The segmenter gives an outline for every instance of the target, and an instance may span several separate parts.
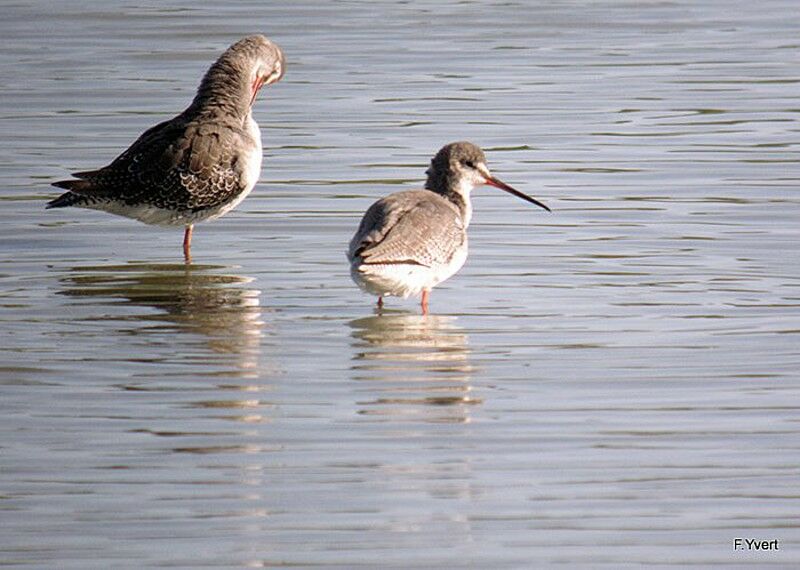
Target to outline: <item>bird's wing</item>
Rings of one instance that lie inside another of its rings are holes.
[[[245,165],[236,149],[236,138],[245,138],[245,134],[221,125],[190,123],[179,116],[148,129],[124,152],[108,165],[97,170],[74,173],[76,179],[53,183],[74,193],[114,198],[133,203],[145,202],[160,206],[196,209],[218,205],[239,192]]]
[[[361,264],[414,264],[430,267],[448,262],[459,247],[464,243],[466,236],[461,218],[456,209],[440,196],[426,191],[411,191],[394,194],[373,204],[364,215],[359,228],[350,245],[350,258],[361,257]]]

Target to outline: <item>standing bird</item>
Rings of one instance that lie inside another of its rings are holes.
[[[52,184],[69,191],[46,204],[48,209],[72,206],[105,211],[155,225],[185,227],[183,247],[185,260],[189,262],[193,223],[221,217],[241,202],[253,189],[260,175],[262,152],[260,129],[252,117],[252,105],[260,88],[281,80],[285,70],[284,56],[280,48],[261,34],[246,37],[229,47],[207,71],[191,104],[180,114],[147,130],[124,152],[108,165],[97,170],[73,173],[76,179],[56,182]]]
[[[349,246],[348,257],[351,264],[351,277],[361,289],[378,296],[378,310],[383,306],[383,295],[406,297],[421,294],[422,314],[428,314],[428,302],[431,289],[456,273],[466,261],[468,250],[467,231],[472,215],[471,192],[476,185],[487,184],[501,189],[549,211],[546,205],[511,187],[493,176],[488,169],[483,151],[477,146],[468,142],[456,142],[443,146],[431,161],[424,189],[397,192],[377,201],[367,210]]]

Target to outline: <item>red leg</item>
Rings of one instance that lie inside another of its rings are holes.
[[[186,262],[191,262],[191,253],[190,253],[193,225],[186,226],[183,244],[183,248],[184,256]]]
[[[429,290],[423,290],[421,299],[422,315],[428,315],[429,303]]]

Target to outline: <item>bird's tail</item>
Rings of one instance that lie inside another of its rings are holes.
[[[52,200],[46,204],[45,209],[67,207],[76,205],[86,200],[83,194],[92,188],[91,182],[84,180],[65,180],[52,183],[52,185],[69,191]]]

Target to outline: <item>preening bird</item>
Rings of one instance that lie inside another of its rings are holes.
[[[286,67],[284,54],[276,44],[260,34],[244,38],[229,47],[207,71],[190,106],[178,115],[147,130],[125,151],[108,165],[99,169],[74,173],[75,179],[60,181],[52,184],[68,191],[47,204],[47,208],[76,207],[100,210],[138,220],[147,224],[184,227],[184,257],[189,261],[193,225],[197,222],[218,218],[237,206],[253,189],[260,175],[262,156],[261,132],[252,115],[252,106],[260,89],[281,79]]]

